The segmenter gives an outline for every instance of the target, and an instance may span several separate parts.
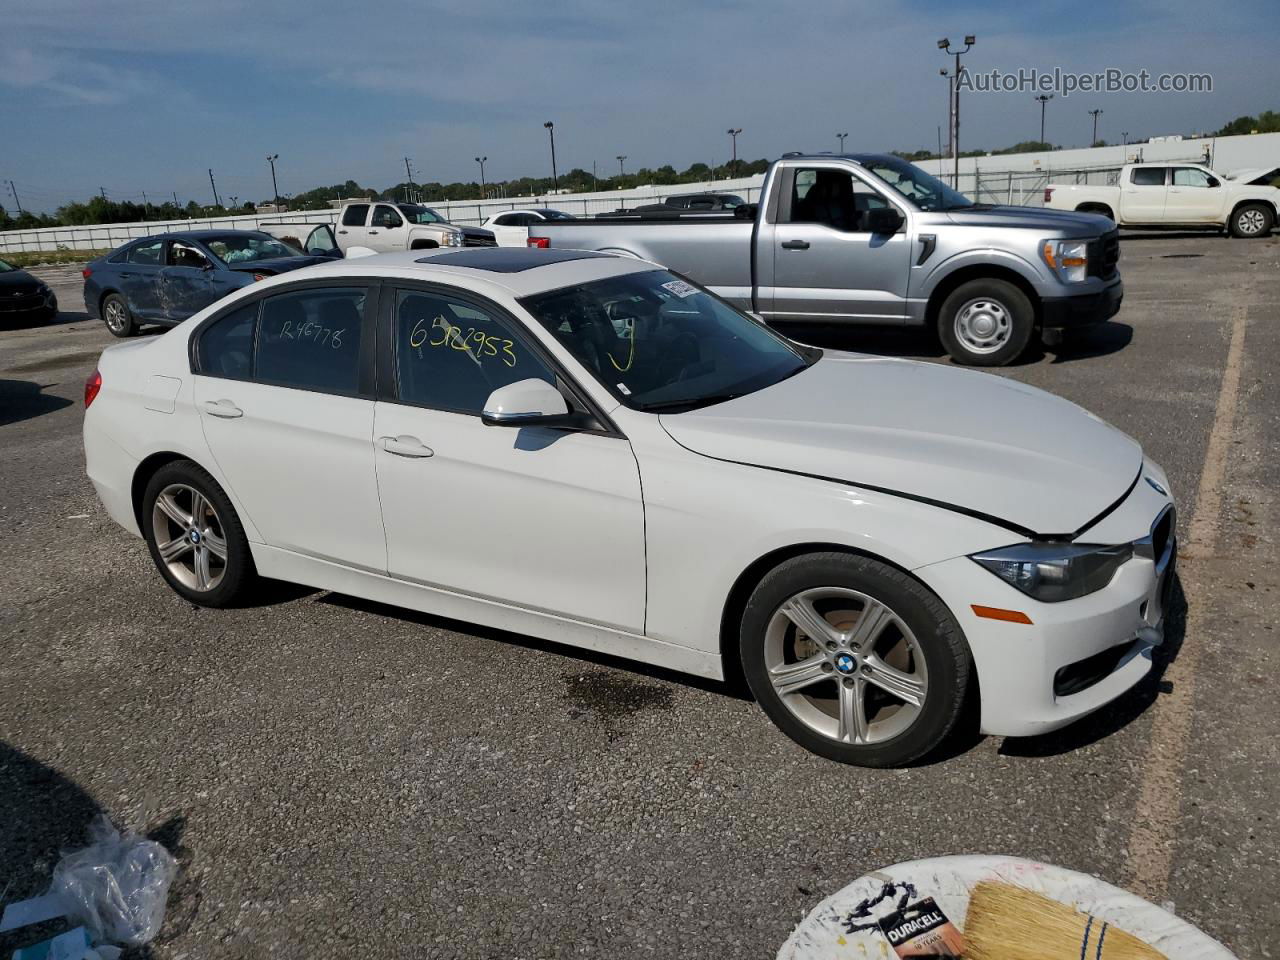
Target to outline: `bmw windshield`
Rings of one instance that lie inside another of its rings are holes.
[[[709,293],[666,271],[658,270],[610,278],[525,298],[521,304],[581,362],[621,403],[638,410],[674,412],[698,408],[763,389],[805,369],[821,355],[819,351],[798,345],[737,311]]]
[[[880,178],[919,209],[925,211],[944,211],[972,207],[974,202],[938,179],[928,174],[909,162],[895,158],[884,158],[862,162],[862,166]]]

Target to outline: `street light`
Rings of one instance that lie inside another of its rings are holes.
[[[548,130],[550,138],[551,157],[553,174],[553,192],[558,192],[558,177],[556,167],[556,163],[554,133],[554,124],[551,120],[544,123],[544,127]]]
[[[278,154],[268,155],[267,159],[270,165],[273,184],[273,194],[276,211],[279,212],[280,200],[276,178],[275,161],[280,158]]]
[[[736,166],[737,162],[736,155],[736,136],[742,132],[742,128],[728,128],[727,133],[732,137],[732,160],[730,168],[732,177],[736,172]]]
[[[1045,110],[1047,103],[1053,98],[1053,94],[1040,94],[1034,98],[1041,106],[1040,144],[1045,144]]]
[[[838,152],[842,154],[844,151],[844,142],[848,135],[847,131],[844,133],[836,133],[839,143]]]
[[[476,157],[475,160],[480,166],[480,172],[482,199],[487,199],[486,194],[486,187],[485,180],[484,165],[487,160],[487,156],[483,157]]]
[[[951,155],[952,117],[952,112],[954,108],[954,97],[955,93],[954,78],[950,70],[946,68],[940,68],[939,75],[947,79],[948,91],[947,97],[948,99],[948,132],[947,137],[948,141],[947,150],[947,155]],[[940,149],[940,159],[942,155]]]
[[[1122,145],[1127,147],[1127,140],[1129,133],[1128,131],[1122,131]]]
[[[625,176],[624,168],[623,164],[628,155],[617,155],[616,158],[619,162],[620,170],[620,178]]]
[[[1090,144],[1092,146],[1097,143],[1097,130],[1098,116],[1105,111],[1100,108],[1088,111],[1093,119],[1093,135]]]
[[[969,51],[976,42],[976,35],[967,35],[964,37],[965,47],[961,50],[952,50],[948,38],[941,38],[937,44],[939,49],[955,57],[954,75],[951,82],[950,112],[950,138],[953,161],[953,186],[958,189],[959,177],[959,94],[962,71],[960,56]]]

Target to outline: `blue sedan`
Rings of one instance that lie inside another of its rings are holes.
[[[167,233],[133,241],[88,264],[83,271],[85,307],[90,317],[101,317],[112,334],[118,337],[132,336],[143,322],[174,326],[233,291],[269,276],[326,261],[337,255],[336,243],[327,248],[308,237],[308,254],[261,231],[211,230]]]

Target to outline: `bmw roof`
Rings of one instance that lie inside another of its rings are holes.
[[[262,283],[269,285],[286,285],[322,275],[332,277],[374,277],[454,283],[477,289],[486,286],[497,287],[518,298],[614,276],[663,269],[655,263],[626,256],[571,249],[530,249],[496,247],[425,254],[422,250],[396,252],[334,260],[270,278]]]
[[[520,272],[549,264],[576,260],[612,256],[608,254],[583,250],[519,248],[507,247],[503,248],[476,248],[420,258],[417,262],[463,267],[502,273]]]

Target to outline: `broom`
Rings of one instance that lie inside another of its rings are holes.
[[[1164,955],[1137,938],[1094,916],[1081,913],[1067,905],[1014,885],[983,880],[972,891],[963,932],[966,960],[1165,960]]]

